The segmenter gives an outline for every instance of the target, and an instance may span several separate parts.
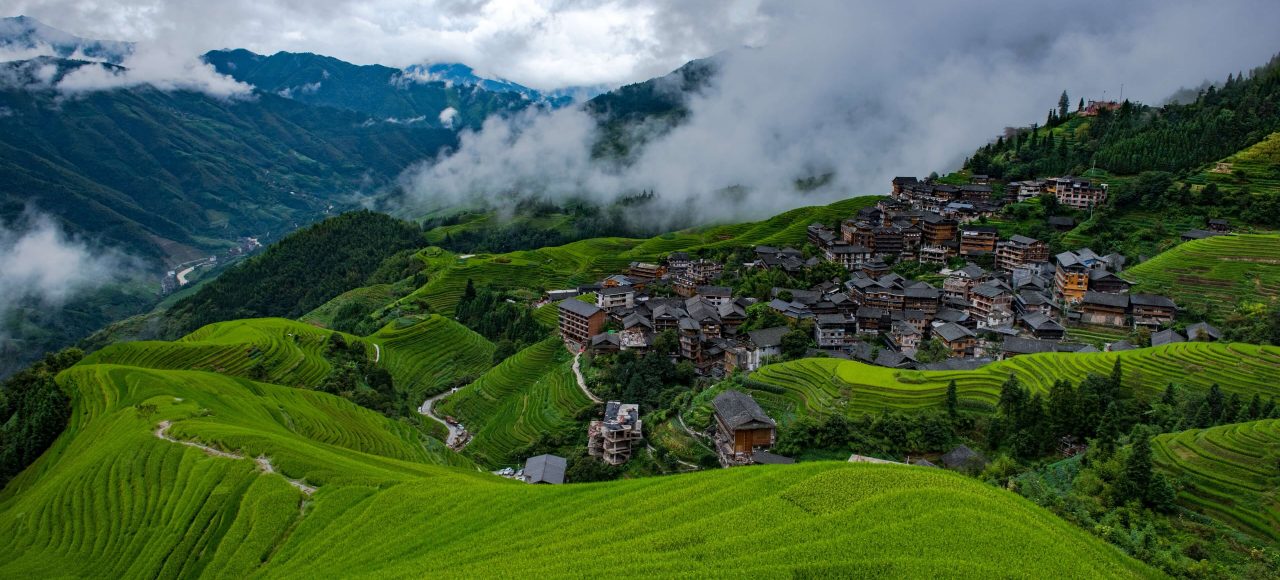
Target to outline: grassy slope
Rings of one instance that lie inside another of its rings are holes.
[[[1222,160],[1229,172],[1223,173],[1218,171],[1218,163],[1210,164],[1205,170],[1187,179],[1190,184],[1203,186],[1213,182],[1222,191],[1237,191],[1247,187],[1250,192],[1256,194],[1280,194],[1280,144],[1280,133],[1272,133],[1265,139]]]
[[[385,304],[394,301],[395,295],[393,286],[389,284],[379,284],[354,289],[343,293],[299,318],[300,321],[324,327],[329,327],[333,324],[334,318],[341,308],[352,303],[359,304],[368,311],[372,311]]]
[[[52,449],[0,494],[0,576],[87,575],[130,578],[163,576],[270,577],[384,576],[478,577],[535,569],[544,577],[608,574],[623,568],[635,574],[721,576],[837,573],[907,577],[1130,577],[1156,574],[1080,530],[1008,492],[952,474],[924,468],[827,463],[731,470],[598,484],[543,487],[528,486],[463,469],[434,465],[441,457],[401,425],[332,396],[200,372],[151,370],[109,365],[81,365],[59,378],[75,397],[72,423]],[[172,435],[272,459],[278,472],[319,487],[313,496],[305,497],[278,475],[259,472],[251,460],[217,457],[153,436],[160,420],[175,420]],[[146,401],[158,410],[145,418],[133,406]]]
[[[1183,487],[1178,499],[1183,505],[1229,523],[1237,528],[1272,542],[1280,540],[1280,505],[1276,498],[1277,485],[1280,481],[1280,420],[1263,420],[1253,422],[1184,431],[1157,437],[1153,445],[1156,464],[1177,478]]]
[[[442,402],[439,412],[457,417],[473,434],[473,439],[466,449],[466,453],[482,464],[493,466],[510,463],[521,459],[513,455],[515,451],[537,439],[542,434],[561,430],[569,426],[573,417],[592,404],[577,386],[570,367],[569,355],[559,337],[550,337],[517,353],[486,373],[477,380]]]
[[[464,259],[438,249],[422,252],[431,273],[429,282],[404,300],[425,300],[435,312],[450,313],[463,292],[467,280],[472,279],[477,284],[505,288],[549,289],[596,281],[604,275],[625,270],[631,261],[652,261],[674,251],[690,251],[702,248],[747,247],[763,244],[779,246],[800,244],[805,240],[807,226],[815,221],[833,223],[851,216],[859,209],[873,204],[880,198],[869,196],[843,200],[830,205],[798,208],[759,222],[699,228],[667,234],[644,240],[624,238],[596,238],[559,246],[498,255],[482,254]]]
[[[1272,304],[1280,297],[1280,234],[1221,236],[1186,242],[1124,272],[1123,276],[1137,283],[1136,291],[1150,292],[1168,295],[1181,305],[1199,305],[1218,317],[1227,314],[1239,300]]]
[[[1266,397],[1280,393],[1280,347],[1211,343],[1181,343],[1159,347],[1111,353],[1051,353],[1021,356],[994,363],[973,371],[902,371],[834,359],[806,359],[767,366],[750,376],[753,381],[764,384],[767,390],[756,391],[757,398],[783,416],[798,413],[826,414],[837,408],[872,412],[884,409],[911,409],[942,405],[948,383],[955,379],[962,404],[994,406],[1002,383],[1015,372],[1024,386],[1046,393],[1056,379],[1081,380],[1089,373],[1108,375],[1116,359],[1121,359],[1125,385],[1145,395],[1156,393],[1172,381],[1197,391],[1218,383],[1224,391],[1248,397],[1257,392]]]
[[[322,353],[332,331],[285,319],[268,318],[230,321],[208,325],[175,342],[154,341],[117,343],[89,355],[85,363],[117,364],[159,369],[187,369],[208,371],[247,378],[253,365],[260,365],[267,373],[265,380],[277,384],[312,387],[323,381],[332,368]],[[392,375],[397,388],[421,398],[438,391],[446,384],[460,377],[477,376],[489,368],[494,347],[489,341],[458,323],[439,316],[423,318],[401,318],[365,339],[342,333],[347,341],[362,341],[370,358],[380,356],[380,362]]]

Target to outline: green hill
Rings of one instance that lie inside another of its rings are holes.
[[[831,224],[854,215],[858,210],[875,204],[880,198],[874,195],[839,201],[829,205],[797,208],[763,221],[697,228],[662,235],[647,239],[615,238],[594,238],[559,246],[497,255],[481,254],[465,258],[435,248],[424,253],[430,282],[403,300],[424,300],[435,312],[452,312],[469,278],[477,285],[505,289],[552,289],[597,281],[605,275],[624,271],[632,261],[655,261],[672,252],[765,245],[797,247],[805,241],[807,226],[816,221]]]
[[[542,435],[565,430],[575,416],[590,406],[591,402],[578,387],[571,371],[568,353],[559,337],[550,337],[517,353],[483,375],[477,380],[443,401],[439,408],[441,413],[456,416],[474,435],[465,452],[481,464],[492,466],[512,463],[521,459],[513,453],[538,439]]]
[[[1157,573],[1017,496],[950,473],[923,468],[832,463],[725,470],[683,476],[567,486],[529,486],[442,464],[459,461],[408,427],[329,395],[208,373],[83,364],[58,378],[75,399],[71,423],[50,451],[0,493],[0,577],[30,577],[50,574],[128,578],[165,576],[264,577],[389,576],[477,577],[531,570],[546,578],[627,572],[663,576],[834,575],[917,577],[1151,577]],[[196,441],[235,455],[219,457],[182,443]],[[171,421],[170,441],[156,436],[163,421]]]
[[[1261,141],[1211,165],[1203,171],[1187,179],[1188,183],[1200,186],[1213,184],[1221,191],[1235,192],[1246,188],[1251,194],[1280,195],[1280,132],[1271,134]]]
[[[1160,347],[1109,353],[1048,353],[1019,356],[970,371],[925,371],[897,370],[837,359],[805,359],[766,366],[750,376],[749,386],[757,390],[753,393],[763,404],[785,415],[794,413],[826,415],[838,407],[856,411],[877,412],[884,409],[941,408],[949,382],[955,380],[961,403],[981,408],[994,408],[1001,385],[1014,373],[1024,387],[1046,394],[1056,379],[1080,380],[1089,374],[1108,375],[1117,359],[1121,361],[1125,385],[1147,396],[1161,391],[1170,381],[1200,391],[1217,382],[1226,393],[1237,393],[1247,398],[1256,393],[1266,396],[1280,394],[1275,385],[1280,384],[1280,347],[1214,343],[1179,343]]]
[[[1280,295],[1280,234],[1219,236],[1185,242],[1125,271],[1123,276],[1137,284],[1135,291],[1149,292],[1170,296],[1182,307],[1192,306],[1204,310],[1217,319],[1226,315],[1240,302],[1260,302],[1273,306]]]
[[[1280,476],[1280,420],[1264,420],[1162,435],[1153,440],[1153,451],[1156,464],[1179,480],[1183,487],[1178,500],[1189,508],[1228,522],[1234,527],[1273,542],[1280,540],[1280,505],[1276,497]]]
[[[408,318],[398,319],[367,338],[366,341],[380,346],[381,362],[393,376],[397,389],[411,394],[412,399],[424,399],[439,392],[455,380],[478,376],[492,365],[494,345],[483,337],[455,321],[432,314],[424,319]]]

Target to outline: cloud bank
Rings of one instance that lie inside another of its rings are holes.
[[[414,201],[424,206],[503,199],[516,192],[560,199],[585,196],[606,201],[640,190],[654,190],[662,201],[655,217],[692,216],[698,221],[763,217],[784,209],[855,195],[884,193],[893,175],[921,175],[956,168],[965,155],[1009,126],[1041,122],[1063,89],[1075,100],[1123,97],[1158,103],[1178,89],[1261,64],[1280,47],[1269,27],[1280,18],[1280,5],[1258,0],[1213,4],[1143,0],[1121,3],[1088,0],[1069,3],[994,1],[976,3],[762,2],[753,13],[767,24],[751,31],[756,47],[727,51],[712,87],[688,100],[690,116],[680,127],[654,140],[625,168],[592,162],[589,148],[597,137],[595,122],[582,111],[528,112],[507,121],[490,120],[479,133],[464,133],[458,152],[410,171],[404,179]],[[833,174],[829,184],[804,196],[796,192],[795,179]]]
[[[48,215],[29,210],[15,223],[0,223],[0,321],[7,320],[16,309],[26,307],[56,308],[81,295],[129,275],[136,267],[134,261],[119,252],[94,248],[85,241],[68,235]]]

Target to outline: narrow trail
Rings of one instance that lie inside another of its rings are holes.
[[[380,360],[380,347],[381,346],[376,343],[372,343],[375,349],[375,354],[374,363],[378,363]]]
[[[449,423],[434,413],[434,404],[452,392],[453,391],[446,391],[435,396],[426,399],[422,405],[418,409],[419,413],[445,426],[449,432],[446,441],[446,445],[456,451],[461,451],[469,440],[459,443],[465,433],[465,429]]]
[[[580,369],[580,361],[581,353],[579,352],[574,355],[572,367],[573,372],[576,378],[576,381],[579,387],[586,396],[596,404],[603,404],[604,401],[591,392],[588,388]]]
[[[168,430],[171,426],[171,421],[166,420],[159,423],[154,433],[156,437],[171,442],[199,449],[212,456],[234,459],[245,459],[244,455],[238,453],[228,452],[195,442],[180,440],[168,435]],[[276,472],[269,458],[265,456],[260,456],[253,459],[261,472],[271,474]],[[280,474],[291,485],[308,495],[312,494],[318,489],[308,485],[299,480],[291,479]]]

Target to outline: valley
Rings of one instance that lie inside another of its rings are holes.
[[[268,1],[214,11],[67,7],[38,14],[87,31],[149,32],[135,42],[69,34],[28,15],[0,20],[0,295],[0,341],[0,577],[221,578],[592,576],[970,578],[1280,578],[1280,57],[1213,43],[1170,23],[1189,14],[1206,30],[1221,25],[1193,6],[1123,7],[1073,6],[1071,35],[1039,9],[930,6],[931,16],[831,3],[738,7],[733,18],[710,6],[498,6],[328,7],[321,27],[308,9]],[[1112,81],[1149,100],[1213,63],[1211,79],[1153,104],[1108,96]],[[943,20],[950,48],[886,45],[880,27],[936,37]],[[1176,54],[1190,44],[1205,54],[1154,67],[1146,53]],[[953,26],[977,17],[1004,32],[995,39]],[[1212,16],[1246,30],[1235,6],[1220,6]],[[1044,123],[1022,124],[1052,94]],[[287,14],[297,32],[262,29]],[[1246,55],[1262,65],[1220,76]]]

